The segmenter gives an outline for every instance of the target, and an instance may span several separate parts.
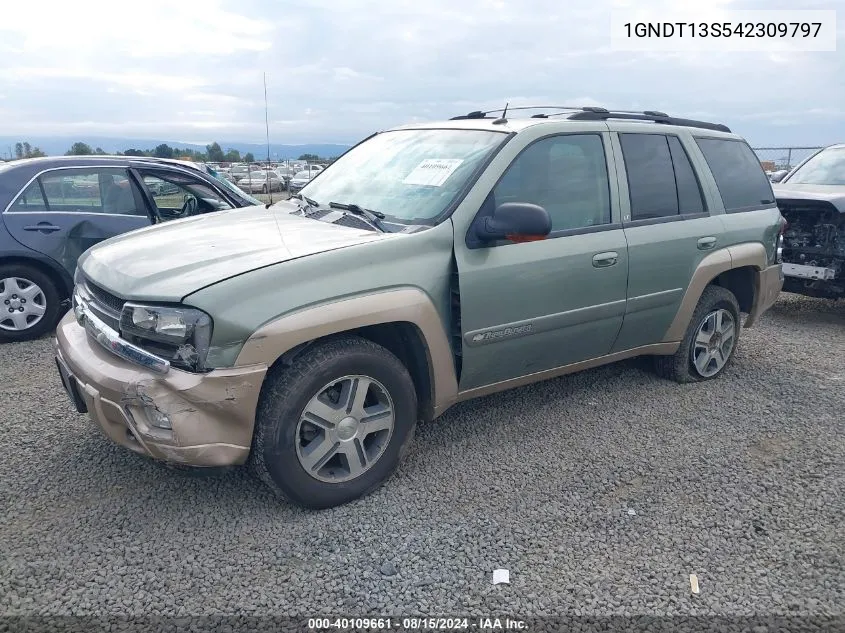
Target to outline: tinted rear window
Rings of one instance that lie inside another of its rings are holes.
[[[748,145],[742,141],[727,139],[695,138],[714,177],[725,208],[727,212],[751,211],[774,204],[774,196],[771,185],[757,157]]]
[[[666,136],[657,134],[619,134],[627,172],[631,209],[631,220],[637,220],[679,215],[678,194],[670,151]]]

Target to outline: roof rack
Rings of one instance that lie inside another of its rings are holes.
[[[731,131],[728,127],[722,124],[672,117],[662,112],[654,111],[633,112],[625,111],[611,111],[602,113],[594,112],[578,112],[566,117],[570,120],[605,120],[612,119],[653,122],[663,124],[706,129],[730,133]]]
[[[454,116],[450,120],[481,119],[495,118],[486,115],[496,113],[503,113],[511,111],[532,110],[548,110],[571,111],[597,111],[606,112],[607,109],[589,106],[557,106],[549,105],[547,106],[517,106],[485,111],[474,111],[464,115]]]
[[[500,110],[476,111],[463,115],[454,117],[450,120],[481,119],[490,119],[489,114],[515,110],[557,110],[557,112],[533,114],[530,118],[548,118],[554,116],[566,116],[567,120],[600,121],[612,119],[636,121],[644,121],[670,125],[699,128],[730,133],[730,129],[726,125],[696,120],[673,117],[664,112],[653,110],[640,111],[618,110],[609,110],[605,108],[593,106],[519,106]]]

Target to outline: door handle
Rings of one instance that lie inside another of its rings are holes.
[[[705,237],[698,239],[697,246],[699,250],[707,250],[713,248],[716,244],[718,238],[710,236],[709,237]]]
[[[61,227],[53,225],[47,222],[42,222],[35,225],[29,225],[24,227],[24,230],[29,231],[39,231],[43,232],[48,233],[61,230]]]
[[[598,253],[592,257],[593,266],[599,268],[612,266],[616,264],[618,260],[618,252],[605,252],[603,253]]]

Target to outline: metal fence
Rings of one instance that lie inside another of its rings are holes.
[[[761,148],[752,148],[767,171],[774,171],[793,168],[809,156],[820,149],[822,147],[783,147],[779,148],[767,147]]]

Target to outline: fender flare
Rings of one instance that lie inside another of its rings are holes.
[[[663,338],[663,342],[676,342],[682,340],[694,311],[705,288],[719,275],[730,270],[743,267],[752,267],[754,271],[754,306],[744,327],[750,327],[768,303],[768,297],[762,297],[764,289],[762,279],[763,271],[770,267],[765,247],[760,243],[745,243],[726,247],[710,254],[703,259],[695,270],[673,321]]]
[[[427,294],[416,288],[396,288],[342,299],[305,308],[279,317],[258,328],[245,342],[235,362],[235,367],[259,364],[270,366],[285,354],[296,347],[324,337],[364,327],[390,323],[407,322],[416,326],[422,335],[432,387],[432,401],[435,415],[439,415],[457,400],[458,386],[454,360],[448,337],[439,313]]]

